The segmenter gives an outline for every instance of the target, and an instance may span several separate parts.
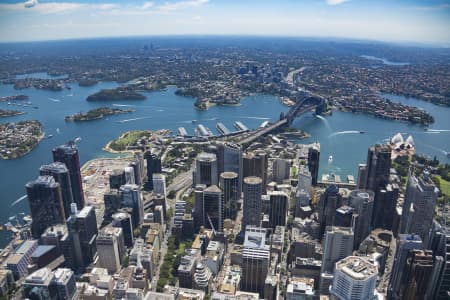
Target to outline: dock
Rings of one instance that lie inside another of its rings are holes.
[[[234,127],[238,130],[243,131],[247,131],[249,130],[247,126],[245,126],[241,121],[238,121],[234,122]]]
[[[183,127],[179,127],[178,130],[178,135],[181,136],[188,136],[187,130]]]
[[[227,135],[231,133],[231,131],[222,123],[220,122],[216,124],[216,128],[221,135]]]

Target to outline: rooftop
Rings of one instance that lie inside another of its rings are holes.
[[[377,276],[378,272],[377,267],[361,257],[355,256],[350,256],[341,260],[336,263],[336,270],[341,270],[341,271],[355,280],[365,280],[373,276]]]

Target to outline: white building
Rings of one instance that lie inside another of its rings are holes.
[[[125,180],[126,184],[135,184],[136,180],[135,179],[134,169],[131,167],[125,167],[124,170],[125,176]]]
[[[96,241],[98,256],[98,265],[103,268],[107,269],[109,273],[113,274],[120,270],[121,266],[122,251],[121,250],[122,246],[124,249],[123,243],[123,239],[122,228],[118,227],[106,227],[101,231],[100,231]]]
[[[353,256],[349,256],[337,262],[336,265],[333,282],[331,290],[331,294],[335,296],[336,298],[341,300],[362,299],[376,299],[375,292],[378,271],[376,266],[375,266],[362,257]]]

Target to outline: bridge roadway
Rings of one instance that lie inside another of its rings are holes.
[[[267,127],[255,130],[255,131],[249,133],[249,136],[246,137],[238,142],[238,143],[242,145],[251,143],[263,136],[271,132],[288,124],[289,124],[289,118],[286,117]],[[297,109],[302,105],[297,106],[299,107],[295,106],[290,110],[293,111],[295,116],[303,114],[317,106],[318,105],[309,105],[304,107],[300,110]]]

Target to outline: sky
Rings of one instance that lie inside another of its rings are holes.
[[[130,1],[108,0],[95,1],[79,0],[29,0],[25,1],[9,0],[0,0],[0,42],[52,40],[78,38],[159,35],[249,35],[272,36],[320,37],[363,39],[401,43],[408,42],[435,45],[450,46],[450,0],[260,0],[168,0]]]

